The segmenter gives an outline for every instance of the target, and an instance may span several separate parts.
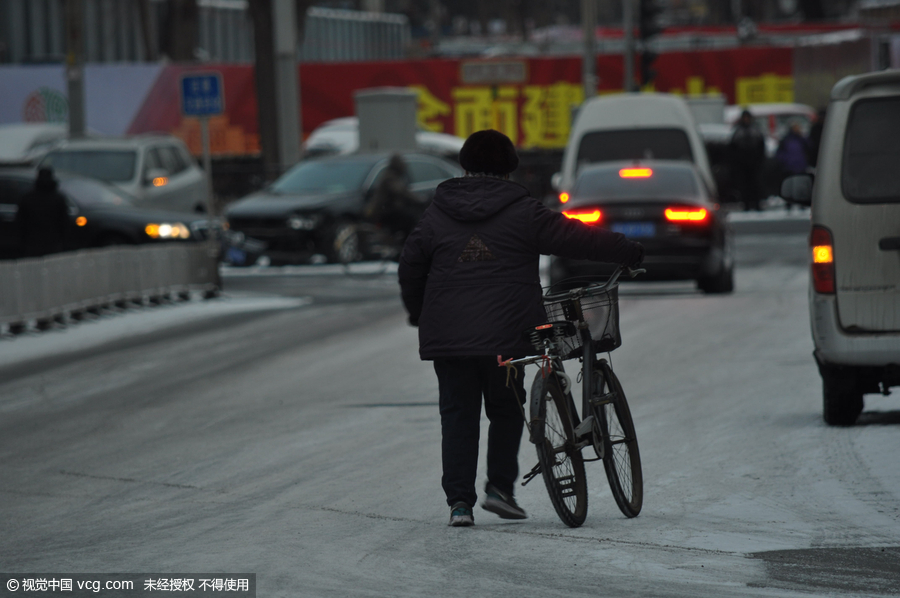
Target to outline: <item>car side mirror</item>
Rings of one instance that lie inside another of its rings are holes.
[[[155,168],[146,171],[144,177],[144,186],[162,187],[168,184],[168,178],[169,174],[167,170],[163,169]]]
[[[551,176],[550,183],[553,190],[558,192],[561,184],[562,176],[561,172],[556,172]]]
[[[813,179],[812,175],[803,174],[801,175],[794,175],[787,178],[782,182],[780,194],[783,199],[788,202],[806,206],[811,206]]]

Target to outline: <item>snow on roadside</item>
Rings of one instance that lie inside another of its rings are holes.
[[[217,299],[168,304],[152,307],[131,309],[126,312],[105,314],[94,319],[38,333],[28,333],[15,337],[7,336],[0,338],[0,368],[37,358],[44,358],[92,348],[120,339],[174,327],[202,320],[236,313],[297,308],[312,302],[310,297],[297,298],[223,295]]]

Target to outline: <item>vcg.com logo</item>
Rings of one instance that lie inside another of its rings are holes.
[[[68,104],[67,97],[59,91],[45,87],[41,87],[28,95],[25,100],[23,108],[23,121],[28,122],[66,122],[68,118]]]

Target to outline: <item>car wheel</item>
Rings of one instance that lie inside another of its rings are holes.
[[[708,294],[725,294],[733,292],[734,288],[734,274],[733,267],[727,268],[723,266],[717,274],[709,277],[702,277],[697,280],[698,289]]]
[[[361,248],[359,231],[353,223],[347,222],[340,222],[335,226],[330,258],[332,262],[346,264],[359,261],[361,258]]]
[[[864,407],[863,393],[857,390],[854,380],[832,375],[823,374],[823,418],[826,423],[833,426],[853,426]]]

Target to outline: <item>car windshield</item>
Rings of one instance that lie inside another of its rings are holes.
[[[55,170],[69,172],[109,182],[127,182],[132,180],[135,174],[136,152],[127,150],[58,150],[50,153],[41,164],[52,166]]]
[[[368,160],[309,160],[299,164],[286,173],[271,185],[270,191],[281,194],[298,194],[323,192],[328,193],[339,193],[357,189],[361,186],[372,167],[372,162]]]
[[[60,189],[81,207],[122,206],[132,205],[126,195],[117,189],[109,185],[87,179],[67,178],[60,181]]]
[[[572,194],[573,198],[610,199],[650,199],[655,198],[696,200],[701,197],[700,190],[696,177],[691,169],[674,166],[654,165],[650,167],[639,166],[616,169],[603,168],[584,171],[578,177]]]
[[[843,192],[849,201],[857,203],[900,203],[900,178],[896,175],[900,162],[900,96],[880,99],[863,100],[855,103],[850,116],[844,148],[842,171]]]
[[[654,159],[659,160],[679,160],[693,162],[693,156],[688,137],[683,130],[674,128],[660,128],[658,129],[632,129],[595,131],[586,133],[582,138],[579,147],[577,160],[578,164],[613,161]]]

